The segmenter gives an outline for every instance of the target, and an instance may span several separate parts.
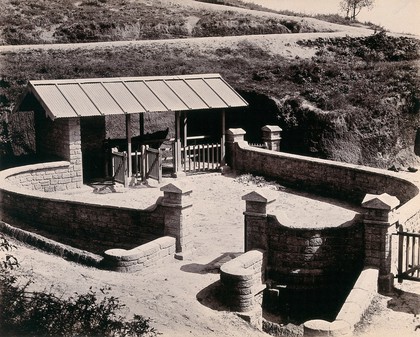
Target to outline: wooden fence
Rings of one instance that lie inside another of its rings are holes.
[[[186,146],[181,149],[182,166],[183,172],[192,172],[205,171],[216,170],[220,168],[221,164],[221,144],[200,144],[196,145],[190,145]]]
[[[397,234],[399,243],[398,248],[398,274],[397,276],[399,284],[404,280],[420,281],[420,233],[408,232],[399,231]]]

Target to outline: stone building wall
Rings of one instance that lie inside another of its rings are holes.
[[[21,172],[16,167],[16,174],[8,176],[8,179],[18,186],[34,190],[38,190],[48,192],[60,191],[70,189],[81,188],[83,183],[82,153],[81,149],[80,126],[80,122],[79,118],[58,119],[54,121],[48,118],[42,113],[36,113],[36,151],[38,156],[47,162],[43,164],[35,165],[25,173]],[[58,164],[48,163],[48,161],[57,160],[67,161]]]

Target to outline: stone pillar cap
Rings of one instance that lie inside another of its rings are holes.
[[[173,182],[175,183],[170,183],[160,188],[161,191],[166,192],[179,194],[183,194],[192,192],[192,189],[185,184],[183,183],[177,182]]]
[[[240,128],[231,128],[227,130],[226,129],[226,134],[231,135],[241,135],[246,134],[246,131],[244,129]]]
[[[278,131],[282,131],[282,130],[279,126],[275,125],[266,125],[262,127],[261,130],[266,131],[270,131],[274,132]]]
[[[382,210],[392,210],[396,208],[396,207],[400,205],[400,202],[398,198],[394,196],[392,196],[386,193],[382,193],[381,195],[370,194],[366,194],[366,195],[362,202],[362,207],[367,208]]]
[[[274,202],[276,199],[274,195],[272,195],[272,193],[266,191],[260,192],[253,191],[243,196],[242,195],[242,200],[255,202],[268,203]]]

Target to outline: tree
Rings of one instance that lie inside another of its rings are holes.
[[[368,8],[369,9],[373,8],[374,0],[341,0],[340,4],[340,8],[345,12],[346,12],[346,18],[348,18],[352,21],[355,21],[357,16],[364,7]]]

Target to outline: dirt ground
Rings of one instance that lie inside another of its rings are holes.
[[[336,226],[353,218],[358,210],[344,204],[271,185],[257,186],[245,176],[241,178],[216,174],[205,174],[178,179],[179,183],[189,186],[193,191],[194,251],[190,259],[182,261],[173,259],[160,266],[130,274],[122,274],[85,267],[19,244],[14,254],[21,263],[20,274],[32,278],[35,282],[31,287],[35,290],[51,290],[60,295],[69,296],[76,292],[81,293],[109,287],[109,294],[117,297],[127,306],[125,313],[129,319],[135,313],[151,318],[153,326],[164,336],[261,336],[266,335],[254,329],[223,306],[217,292],[220,265],[243,252],[243,212],[246,204],[240,197],[254,190],[270,193],[277,200],[269,206],[268,212],[276,214],[292,226],[321,226],[321,219],[328,219],[323,225]],[[380,336],[420,336],[420,331],[414,331],[416,325],[420,324],[418,317],[420,306],[420,284],[404,282],[392,297],[378,296],[365,321],[358,329],[358,336],[375,336],[380,331]],[[115,192],[102,194],[94,193],[91,187],[85,187],[81,193],[66,193],[67,197],[81,200],[124,205],[150,206],[162,192],[158,188],[174,180],[166,179],[160,184],[152,183],[147,187],[128,188],[118,187]]]

